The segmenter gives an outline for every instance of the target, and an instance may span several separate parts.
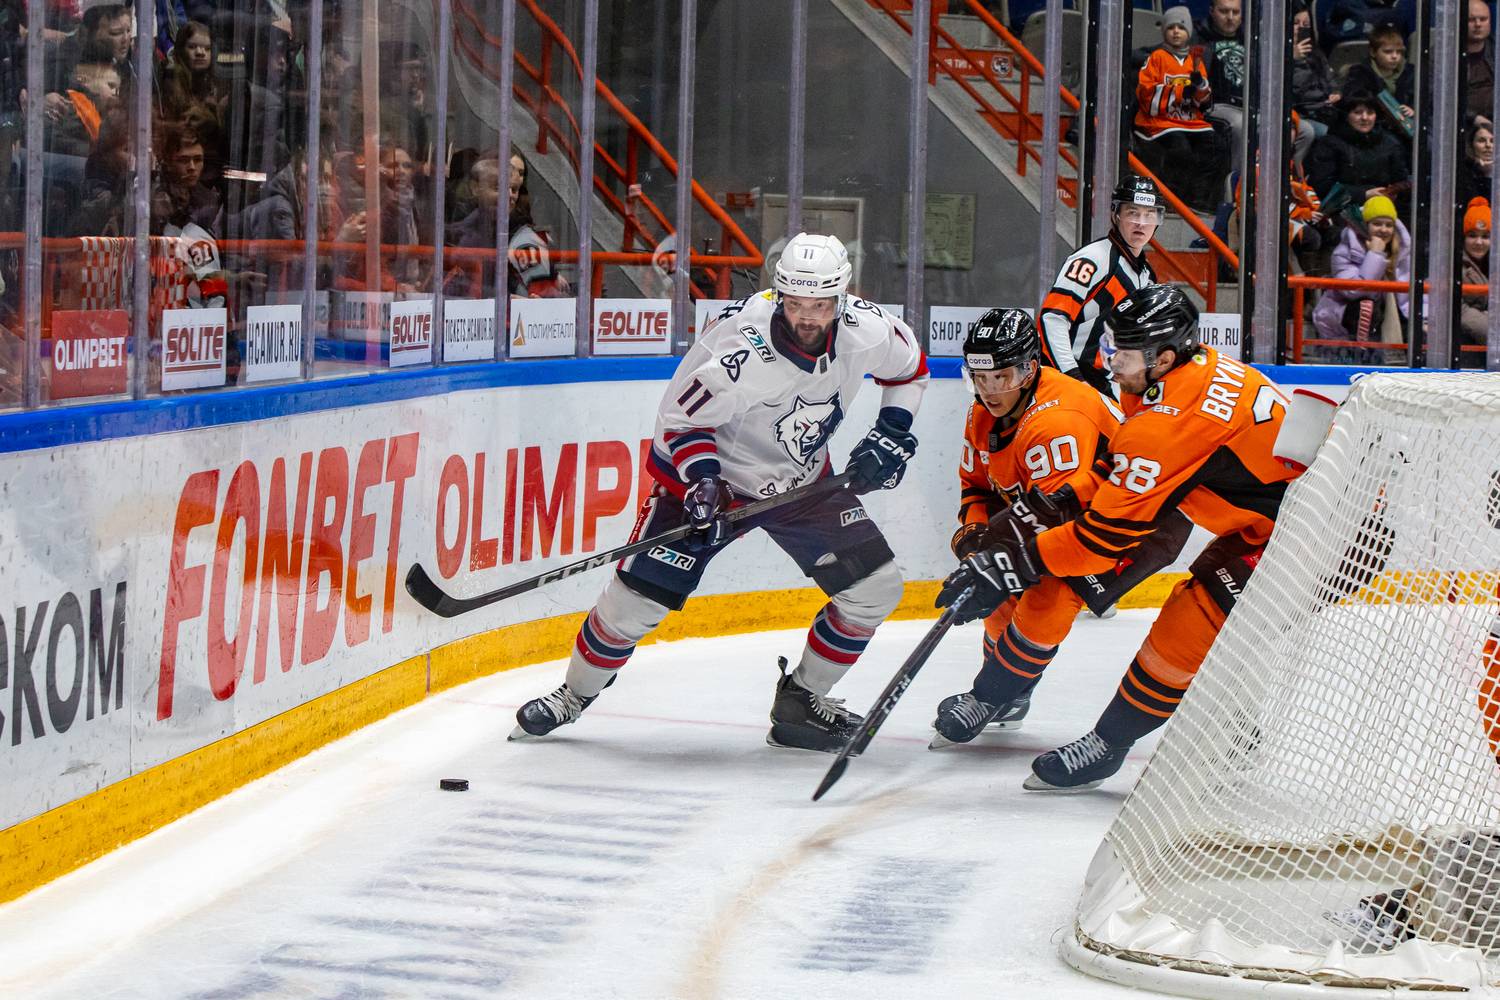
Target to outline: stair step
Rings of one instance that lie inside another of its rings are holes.
[[[998,49],[1002,47],[1000,38],[981,18],[971,15],[947,14],[939,17],[939,24],[950,35],[959,46],[969,49]]]

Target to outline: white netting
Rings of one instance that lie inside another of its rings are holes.
[[[1500,775],[1492,738],[1496,666],[1486,647],[1500,617],[1500,375],[1381,374],[1357,384],[1313,465],[1290,489],[1267,553],[1096,857],[1065,955],[1081,968],[1114,978],[1198,996],[1387,988],[1417,984],[1500,993]]]

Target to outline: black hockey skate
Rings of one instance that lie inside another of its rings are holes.
[[[770,714],[772,725],[765,741],[771,746],[834,753],[841,751],[857,732],[864,721],[863,717],[846,709],[842,700],[819,695],[797,684],[792,678],[786,658],[780,657],[777,661],[782,673]]]
[[[1093,789],[1118,771],[1133,744],[1113,747],[1092,730],[1081,738],[1037,757],[1032,764],[1033,773],[1022,785],[1026,790],[1077,792]]]
[[[518,726],[508,737],[508,741],[520,741],[546,736],[559,726],[574,722],[597,697],[579,697],[564,683],[548,695],[529,701],[519,708],[516,715]]]

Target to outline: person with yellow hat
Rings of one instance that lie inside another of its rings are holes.
[[[1489,259],[1494,219],[1491,207],[1487,199],[1478,196],[1468,203],[1463,219],[1464,238],[1461,259],[1461,281],[1467,285],[1487,285],[1489,280]],[[1462,342],[1472,344],[1487,344],[1489,323],[1487,294],[1461,297],[1461,322]],[[1475,352],[1460,352],[1460,367],[1484,367],[1484,354]]]
[[[1346,227],[1332,256],[1331,277],[1368,281],[1410,281],[1411,241],[1409,232],[1399,219],[1392,199],[1383,193],[1367,198],[1362,209],[1363,231],[1352,224]],[[1409,295],[1405,292],[1396,293],[1372,290],[1335,288],[1324,292],[1314,312],[1314,324],[1320,338],[1332,340],[1402,343],[1404,339],[1404,323],[1409,315]]]

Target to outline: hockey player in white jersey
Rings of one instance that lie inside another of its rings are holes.
[[[1105,395],[1115,395],[1106,360],[1099,356],[1104,317],[1127,294],[1156,280],[1147,259],[1146,248],[1164,217],[1163,201],[1154,183],[1146,178],[1127,174],[1116,187],[1111,196],[1111,228],[1107,235],[1078,249],[1063,264],[1038,316],[1044,363],[1091,385]]]
[[[864,721],[828,693],[854,663],[902,595],[902,580],[889,546],[855,494],[898,485],[917,444],[910,428],[927,383],[927,361],[910,327],[873,304],[846,294],[852,269],[839,239],[802,233],[789,241],[775,269],[774,286],[731,306],[684,357],[660,404],[648,470],[657,483],[641,512],[633,537],[647,537],[690,522],[695,530],[684,540],[622,561],[577,634],[563,686],[520,707],[511,740],[539,737],[575,720],[616,676],[639,642],[695,590],[708,563],[735,538],[761,527],[830,598],[812,622],[800,661],[776,686],[768,744],[837,753]],[[723,516],[734,505],[792,490],[832,472],[827,445],[867,374],[883,388],[879,418],[848,458],[847,469],[856,475],[849,489],[825,493],[731,525]]]

